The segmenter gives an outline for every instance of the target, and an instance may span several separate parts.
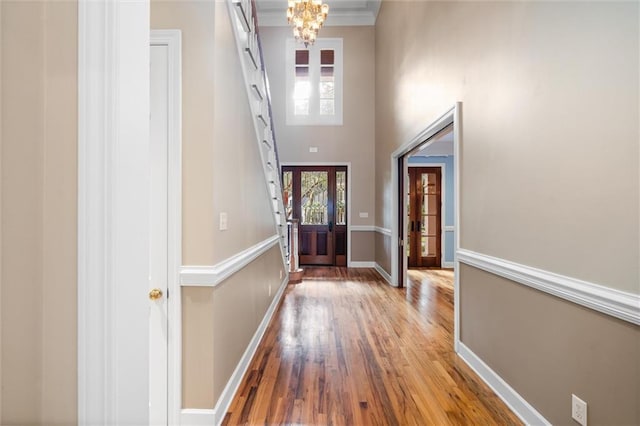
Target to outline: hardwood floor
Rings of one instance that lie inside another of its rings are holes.
[[[223,422],[227,425],[245,424],[366,425],[457,425],[522,424],[519,420],[453,351],[453,272],[445,270],[421,270],[408,272],[410,282],[405,289],[391,288],[373,269],[307,268],[302,283],[289,286]]]

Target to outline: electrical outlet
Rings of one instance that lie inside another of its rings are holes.
[[[312,153],[318,153],[318,147],[309,147],[309,152]]]
[[[282,281],[283,275],[283,271],[284,270],[280,269],[279,276],[279,277]]]
[[[271,295],[272,288],[271,284],[269,284],[268,289],[268,297],[272,296]]]
[[[587,426],[587,403],[576,396],[576,395],[572,394],[572,418],[577,422],[583,426]]]

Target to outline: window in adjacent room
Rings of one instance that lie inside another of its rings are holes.
[[[342,39],[317,39],[314,45],[307,48],[290,38],[287,42],[287,125],[342,125]]]

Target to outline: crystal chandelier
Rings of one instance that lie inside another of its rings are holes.
[[[309,44],[313,44],[317,37],[318,31],[323,25],[328,14],[329,6],[326,4],[322,4],[322,0],[288,0],[288,6],[287,15],[288,23],[293,26],[293,32],[295,39],[303,42],[306,48]]]

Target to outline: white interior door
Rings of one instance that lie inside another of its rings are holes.
[[[151,425],[168,425],[168,349],[169,325],[167,296],[169,291],[169,254],[168,231],[168,142],[169,138],[168,129],[168,45],[152,45],[150,53],[150,154],[151,176],[150,207],[150,228],[149,289],[150,293],[149,328],[149,348],[150,352],[149,369],[149,420]]]

